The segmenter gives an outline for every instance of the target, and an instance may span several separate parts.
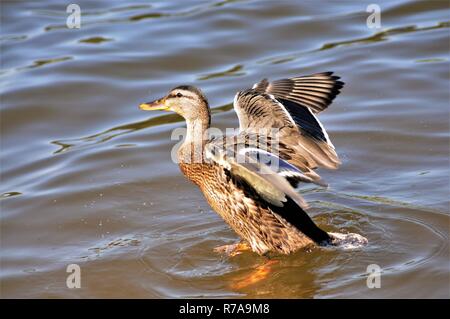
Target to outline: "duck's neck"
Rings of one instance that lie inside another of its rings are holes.
[[[183,144],[187,144],[196,143],[201,141],[208,137],[206,135],[210,126],[210,122],[209,117],[207,120],[199,118],[200,119],[191,120],[187,121],[187,127],[186,136]]]
[[[204,163],[204,148],[208,139],[208,130],[210,126],[210,113],[208,108],[206,113],[193,120],[187,120],[187,129],[185,139],[178,152],[178,158],[181,163],[189,164],[198,163]]]

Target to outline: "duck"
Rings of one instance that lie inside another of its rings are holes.
[[[178,165],[183,175],[200,189],[209,205],[231,228],[240,237],[240,241],[234,244],[217,247],[216,251],[234,255],[249,250],[260,255],[272,253],[287,255],[312,245],[322,246],[333,244],[333,235],[319,227],[307,213],[308,205],[298,190],[299,185],[310,182],[324,188],[328,186],[316,172],[316,168],[337,169],[341,162],[327,133],[317,115],[326,109],[340,92],[345,84],[332,72],[322,72],[271,81],[264,79],[249,88],[241,90],[235,95],[233,106],[239,120],[239,128],[232,134],[208,134],[211,128],[211,111],[207,98],[198,87],[187,85],[176,86],[163,97],[140,105],[140,110],[151,111],[160,110],[174,112],[183,117],[186,123],[186,133],[183,141],[177,152]]]

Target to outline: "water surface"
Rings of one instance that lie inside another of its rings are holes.
[[[449,210],[449,17],[448,1],[378,1],[382,10],[381,29],[367,28],[367,1],[329,1],[318,5],[316,1],[163,1],[156,2],[78,1],[82,12],[81,29],[67,29],[65,4],[48,1],[1,1],[1,190],[1,297],[77,298],[256,297],[283,298],[380,298],[450,297]],[[239,125],[231,105],[235,92],[265,77],[272,79],[324,71],[334,71],[347,83],[341,94],[321,118],[344,164],[338,171],[319,171],[331,188],[306,186],[301,191],[311,207],[310,214],[325,231],[362,233],[370,243],[357,251],[316,248],[277,258],[268,277],[250,285],[240,284],[267,261],[251,252],[229,259],[212,252],[215,246],[236,242],[238,238],[208,206],[199,190],[185,180],[170,158],[172,129],[185,125],[178,116],[160,112],[139,112],[138,103],[164,95],[170,88],[182,84],[193,84],[205,91],[214,110],[213,125],[221,129]],[[82,269],[82,289],[66,288],[66,267],[74,262]],[[368,289],[366,268],[373,263],[382,268],[381,289]]]

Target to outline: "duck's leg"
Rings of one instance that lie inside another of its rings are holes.
[[[235,244],[219,246],[213,249],[217,253],[219,253],[224,254],[230,257],[233,257],[238,255],[244,252],[244,251],[248,251],[252,249],[251,248],[248,243],[244,241],[241,241]]]

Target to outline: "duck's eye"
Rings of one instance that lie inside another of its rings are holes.
[[[179,98],[183,96],[181,93],[177,93],[176,96]]]

